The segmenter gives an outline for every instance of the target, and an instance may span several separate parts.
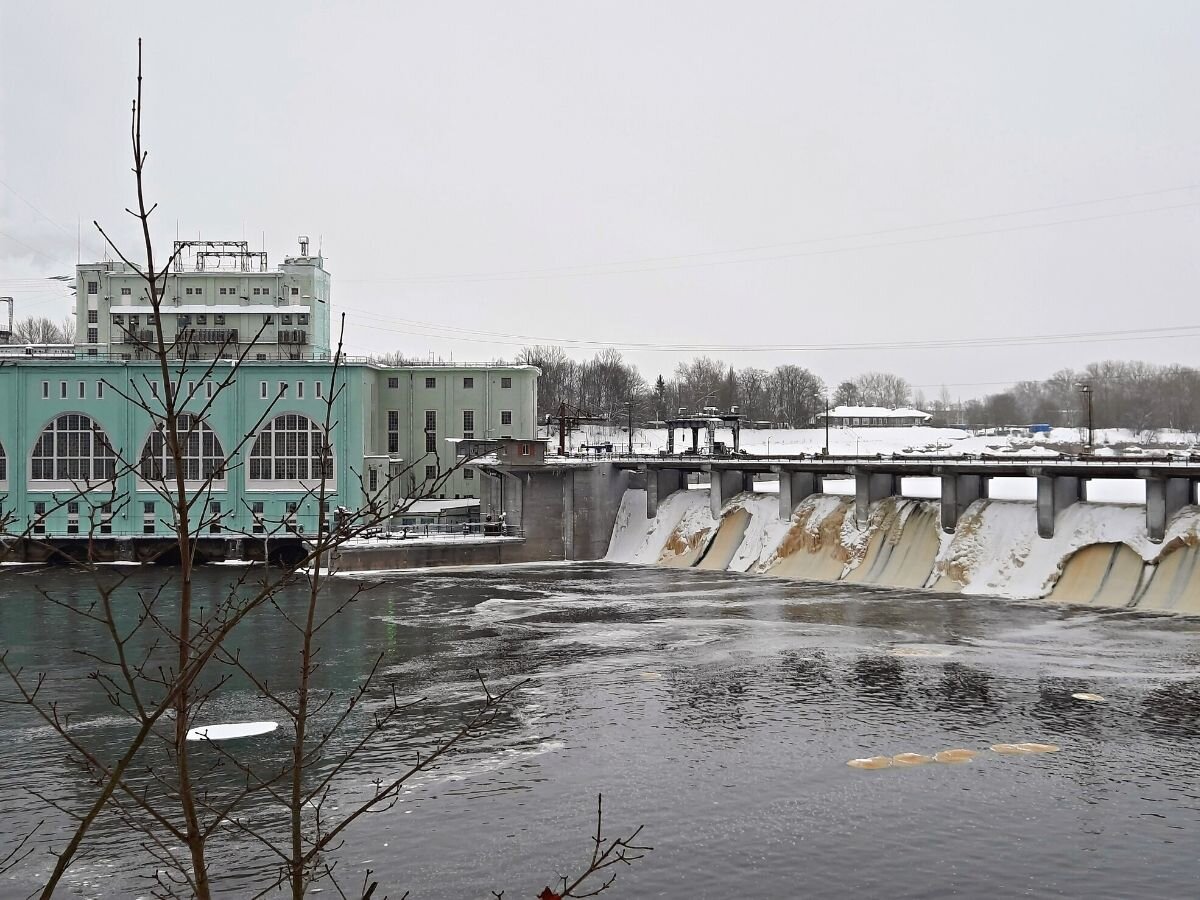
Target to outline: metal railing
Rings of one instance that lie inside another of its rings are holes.
[[[383,528],[371,529],[363,533],[363,539],[384,540],[395,540],[418,539],[425,537],[467,538],[478,537],[525,537],[524,529],[518,526],[495,522],[464,522],[460,523],[436,523],[395,526],[389,529]]]

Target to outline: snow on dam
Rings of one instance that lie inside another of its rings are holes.
[[[606,559],[615,562],[724,570],[790,578],[975,594],[1200,615],[1200,508],[1187,506],[1172,518],[1162,544],[1148,540],[1143,506],[1079,502],[1060,512],[1053,539],[1038,538],[1034,503],[983,499],[970,505],[952,535],[941,532],[936,502],[891,496],[874,504],[865,527],[856,524],[852,497],[816,494],[801,502],[789,522],[779,520],[776,495],[743,493],[731,499],[713,519],[707,490],[678,490],[660,503],[656,517],[647,519],[645,491],[633,488],[624,492]]]

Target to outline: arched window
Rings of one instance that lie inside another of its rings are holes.
[[[2,443],[0,443],[0,482],[4,482],[7,481],[7,460],[4,448]]]
[[[301,414],[282,414],[277,416],[259,432],[249,457],[249,480],[254,481],[278,481],[315,480],[321,477],[323,464],[325,479],[333,478],[333,452],[325,437],[323,429],[316,423]]]
[[[181,442],[185,481],[223,480],[225,472],[225,455],[218,437],[206,422],[192,415],[182,414],[178,417],[178,431]],[[170,451],[163,431],[156,429],[148,437],[142,448],[139,465],[139,476],[146,481],[172,480],[176,478],[175,462]]]
[[[100,481],[115,477],[116,455],[103,430],[86,415],[71,413],[57,416],[42,432],[31,454],[31,481]]]

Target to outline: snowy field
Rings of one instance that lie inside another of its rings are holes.
[[[914,454],[965,455],[999,454],[1042,455],[1077,451],[1086,434],[1077,428],[1056,428],[1045,434],[1021,434],[1013,435],[975,434],[961,429],[915,426],[894,428],[831,428],[829,432],[830,453],[834,455]],[[1095,439],[1099,454],[1157,454],[1187,449],[1198,440],[1197,433],[1166,430],[1138,433],[1125,429],[1097,429]],[[742,429],[741,449],[757,455],[786,455],[820,453],[825,445],[825,430],[818,428],[802,429]],[[628,449],[628,432],[622,427],[590,426],[572,434],[572,447],[610,442],[618,452]],[[634,428],[634,453],[656,453],[667,448],[667,430]],[[676,434],[676,451],[690,445],[690,433],[680,430]],[[717,429],[716,439],[732,447],[732,432],[728,429]]]

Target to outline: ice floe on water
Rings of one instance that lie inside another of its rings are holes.
[[[198,741],[207,740],[214,741],[235,739],[261,735],[273,732],[279,727],[278,723],[270,721],[232,723],[194,727],[186,733],[186,741]]]

